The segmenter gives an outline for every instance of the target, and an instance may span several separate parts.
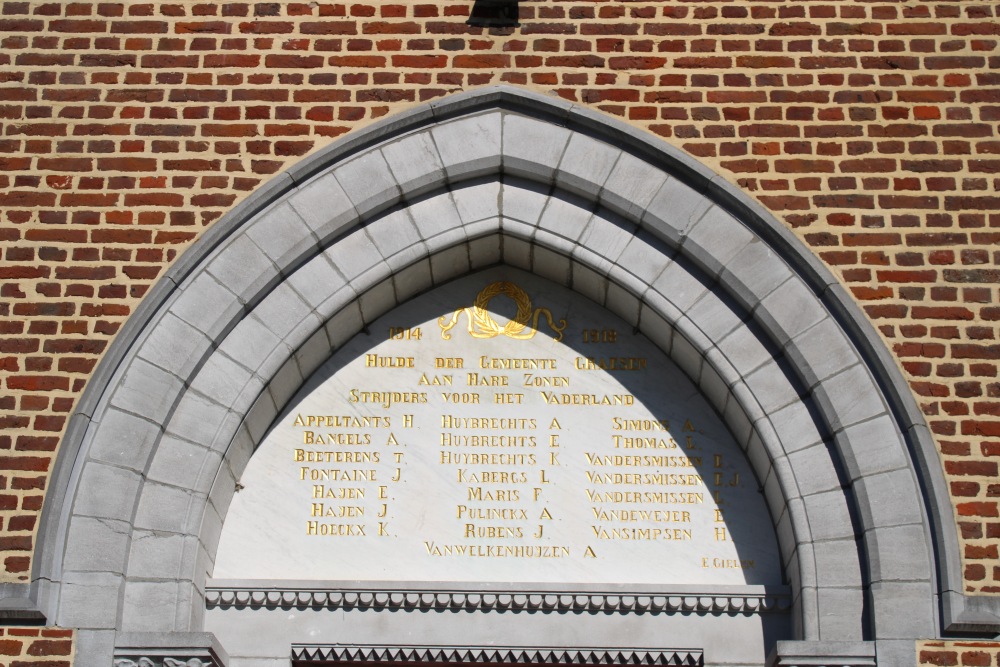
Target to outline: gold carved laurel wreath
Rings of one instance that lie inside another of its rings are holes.
[[[555,341],[561,341],[567,320],[561,319],[557,325],[549,310],[545,308],[532,309],[531,302],[525,290],[510,282],[493,282],[487,286],[478,294],[473,307],[460,309],[454,312],[449,322],[447,316],[442,316],[438,321],[444,339],[450,339],[449,331],[457,324],[461,314],[466,313],[468,320],[468,333],[476,338],[492,338],[501,335],[517,339],[531,339],[537,331],[539,317],[544,316],[552,330],[556,332]],[[502,326],[493,319],[487,309],[491,299],[499,295],[505,295],[516,303],[517,309],[515,317]]]

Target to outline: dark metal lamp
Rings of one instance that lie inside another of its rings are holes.
[[[482,27],[516,27],[520,25],[518,21],[518,0],[475,0],[467,24]]]

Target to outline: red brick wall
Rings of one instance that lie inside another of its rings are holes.
[[[67,418],[101,353],[158,275],[209,225],[264,180],[332,139],[386,114],[459,90],[503,82],[565,97],[625,119],[684,149],[755,196],[814,250],[853,292],[898,358],[937,438],[959,518],[968,591],[1000,593],[1000,479],[1000,388],[997,341],[1000,220],[1000,4],[987,2],[688,0],[641,1],[521,0],[522,27],[491,31],[465,26],[469,0],[427,0],[402,2],[0,2],[0,556],[6,581],[26,580],[45,483]]]
[[[13,628],[0,628],[0,664],[4,667],[71,667],[73,654],[73,631],[64,629],[48,629],[15,627]]]
[[[954,666],[971,667],[995,667],[1000,666],[1000,644],[984,642],[929,641],[920,643],[918,650],[919,665],[946,667]]]

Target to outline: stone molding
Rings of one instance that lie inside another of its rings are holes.
[[[805,642],[779,641],[767,661],[767,667],[876,667],[876,645],[871,642],[837,642],[831,641]]]
[[[581,592],[534,590],[503,591],[481,590],[443,591],[439,589],[364,589],[270,588],[243,586],[209,586],[205,598],[207,608],[347,609],[526,612],[652,613],[734,614],[749,615],[768,613],[787,613],[791,608],[790,593],[756,592],[752,593],[673,591],[651,592]]]
[[[787,229],[733,186],[676,149],[588,108],[500,86],[449,97],[374,124],[280,174],[208,230],[150,292],[119,334],[91,379],[63,440],[40,524],[32,594],[51,621],[93,631],[94,646],[117,630],[192,630],[200,627],[205,579],[236,480],[266,427],[313,369],[374,318],[417,293],[499,262],[529,271],[581,291],[651,337],[694,380],[746,449],[767,495],[794,592],[798,637],[906,640],[927,636],[939,622],[939,594],[954,592],[960,617],[961,571],[950,501],[929,431],[893,359],[847,291]],[[558,210],[585,213],[621,246],[590,245]],[[540,201],[557,212],[549,217],[530,208]],[[484,211],[481,203],[503,199],[504,209]],[[132,550],[133,534],[142,537],[142,550]],[[675,277],[693,288],[677,290]]]
[[[228,655],[211,633],[125,633],[118,636],[113,661],[113,667],[226,667],[229,660]]]
[[[582,648],[519,647],[475,646],[452,646],[321,644],[292,644],[292,663],[314,663],[383,664],[432,663],[537,665],[542,664],[587,665],[681,665],[699,667],[704,664],[702,649],[670,648],[649,649],[639,648]]]

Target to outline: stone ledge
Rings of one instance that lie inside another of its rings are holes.
[[[699,649],[679,648],[663,648],[653,649],[589,648],[438,646],[356,645],[350,644],[322,645],[292,644],[292,663],[328,663],[375,664],[398,663],[526,664],[615,665],[681,665],[704,666],[703,650]]]
[[[549,590],[449,590],[402,587],[382,590],[372,589],[322,588],[307,586],[210,586],[206,593],[206,606],[210,609],[268,608],[426,610],[454,610],[548,612],[636,613],[727,614],[752,615],[768,613],[788,613],[792,604],[789,591],[759,591],[749,592],[727,591],[594,591],[580,592]]]
[[[876,667],[876,651],[875,644],[871,642],[846,642],[824,641],[809,642],[801,641],[778,641],[767,660],[767,667]]]
[[[114,667],[226,667],[229,661],[228,655],[212,633],[121,633],[117,636],[113,663]]]

